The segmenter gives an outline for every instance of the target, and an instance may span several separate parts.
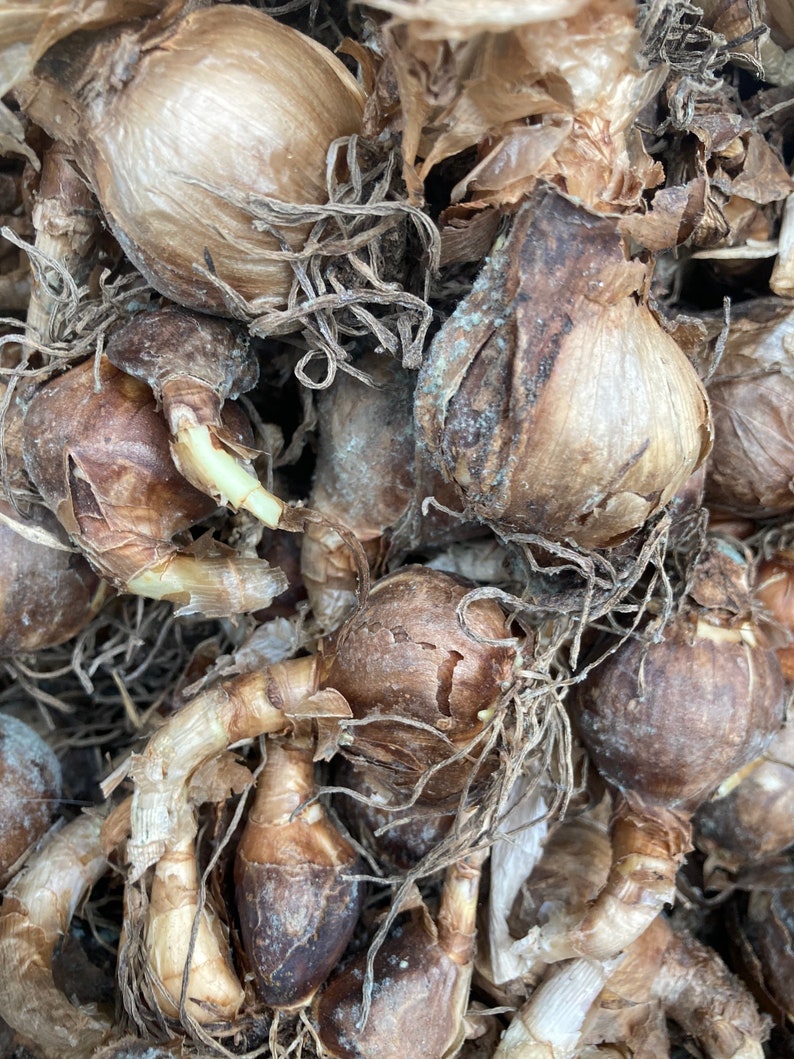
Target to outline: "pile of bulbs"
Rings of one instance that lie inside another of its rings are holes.
[[[403,0],[319,6],[176,0],[9,0],[0,20],[0,361],[2,393],[0,819],[0,1059],[303,1055],[323,1059],[618,1059],[690,1055],[742,1059],[789,1055],[794,1031],[794,743],[785,718],[794,674],[794,201],[790,107],[794,85],[794,23],[787,3],[582,0],[471,2]],[[102,783],[81,799],[66,768],[79,742],[95,747]],[[136,703],[147,668],[163,685]],[[80,715],[70,746],[64,709]],[[116,690],[94,693],[103,672]]]

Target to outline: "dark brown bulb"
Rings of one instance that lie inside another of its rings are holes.
[[[50,747],[30,726],[10,715],[0,714],[0,887],[5,885],[26,854],[46,832],[53,821],[61,791],[62,781],[60,764]]]
[[[318,801],[298,812],[300,806],[314,795],[312,749],[273,741],[268,744],[267,761],[258,781],[256,795],[238,848],[235,863],[236,900],[244,946],[255,977],[256,988],[263,1001],[273,1008],[292,1009],[307,1003],[341,957],[358,920],[364,893],[363,883],[351,878],[358,869],[356,851],[335,827]]]
[[[424,1059],[443,1059],[458,1052],[464,1037],[463,1019],[468,1003],[474,947],[477,900],[482,856],[477,855],[452,866],[447,870],[436,927],[424,906],[395,928],[375,955],[371,1010],[366,1023],[362,1026],[362,993],[367,955],[364,951],[333,977],[313,1005],[314,1019],[324,1050],[335,1059],[402,1059],[406,1056],[420,1056]]]
[[[455,819],[454,814],[438,812],[435,808],[422,806],[400,811],[399,798],[389,788],[387,771],[383,782],[380,769],[371,764],[358,765],[337,756],[338,763],[333,778],[334,786],[346,787],[367,800],[337,794],[335,803],[342,818],[355,836],[377,855],[382,864],[390,871],[403,872],[416,866],[447,834]]]
[[[70,639],[88,625],[110,593],[80,553],[76,554],[63,529],[50,511],[41,505],[32,507],[24,516],[9,504],[0,499],[0,513],[7,521],[0,522],[0,658],[23,652],[32,652],[60,644]],[[53,547],[34,536],[41,531],[61,544],[62,548]]]
[[[366,603],[340,635],[325,645],[329,663],[323,679],[324,686],[337,689],[348,701],[356,718],[384,717],[350,729],[352,741],[344,751],[354,759],[368,761],[388,770],[389,782],[397,789],[410,790],[429,767],[442,762],[481,733],[510,683],[517,652],[515,646],[493,646],[474,637],[504,640],[510,635],[502,609],[492,600],[478,600],[466,610],[466,629],[459,620],[456,608],[475,586],[454,576],[413,564],[384,577],[375,584]],[[460,760],[441,770],[424,790],[424,799],[457,798],[472,770],[473,760]]]
[[[762,754],[783,723],[785,688],[776,655],[760,643],[758,631],[750,620],[730,616],[740,587],[729,580],[742,564],[727,545],[716,543],[703,562],[703,569],[692,590],[706,603],[685,609],[665,627],[662,640],[647,642],[637,639],[627,641],[583,682],[575,701],[575,714],[582,737],[595,764],[603,776],[621,790],[667,807],[693,811],[720,783]]]
[[[696,845],[718,863],[734,870],[779,853],[794,843],[794,727],[786,725],[770,744],[762,758],[749,766],[745,773],[740,772],[735,785],[723,795],[717,796],[701,805],[693,820]]]

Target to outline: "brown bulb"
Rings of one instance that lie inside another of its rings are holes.
[[[345,787],[366,800],[337,793],[335,803],[340,815],[359,841],[375,853],[389,872],[404,872],[414,867],[444,839],[455,820],[454,814],[438,812],[434,807],[421,806],[400,811],[398,799],[388,786],[388,771],[385,784],[381,779],[381,770],[371,764],[357,765],[337,756],[333,782],[334,786]]]
[[[283,233],[291,249],[302,248],[308,229],[290,216],[290,207],[326,202],[326,153],[333,140],[360,132],[364,95],[344,66],[330,51],[258,10],[238,5],[195,8],[170,25],[154,20],[103,33],[96,51],[90,35],[73,36],[51,48],[36,71],[44,80],[32,83],[22,105],[52,135],[64,139],[75,152],[125,253],[156,289],[181,305],[225,315],[238,315],[240,298],[253,301],[256,312],[284,304],[294,275],[289,264],[276,258],[281,245],[273,234],[256,227],[256,204],[271,198],[284,207]],[[232,289],[228,300],[211,276]]]
[[[307,1003],[341,957],[359,918],[364,892],[363,884],[350,877],[359,870],[357,853],[336,828],[318,801],[298,811],[315,793],[311,747],[273,741],[268,742],[267,758],[237,851],[235,864],[236,902],[244,946],[254,974],[257,991],[267,1006],[291,1010]]]
[[[695,581],[694,590],[706,603],[685,608],[666,626],[660,641],[629,640],[594,670],[575,698],[575,717],[586,747],[600,773],[623,792],[632,792],[645,801],[691,812],[721,783],[739,769],[760,756],[783,723],[785,687],[775,654],[760,643],[758,630],[741,615],[732,620],[729,615],[734,604],[732,574],[743,565],[740,555],[717,540],[702,562],[710,575]]]
[[[168,430],[149,387],[102,360],[98,370],[99,389],[95,388],[94,363],[84,362],[36,390],[28,406],[23,425],[24,460],[29,474],[51,510],[97,571],[118,589],[179,602],[182,614],[200,611],[209,617],[228,615],[266,605],[287,584],[280,572],[271,570],[264,562],[214,550],[205,539],[200,555],[180,551],[173,539],[215,512],[216,502],[193,486],[178,472],[170,456]]]
[[[783,514],[794,509],[794,354],[791,347],[794,317],[787,303],[763,301],[733,319],[724,352],[708,391],[714,419],[714,447],[708,462],[705,497],[708,504],[741,515],[760,518]]]
[[[762,758],[738,773],[735,782],[727,781],[728,791],[719,790],[713,798],[701,805],[694,818],[695,842],[699,849],[708,853],[713,863],[722,865],[734,871],[779,853],[794,843],[794,728],[787,724],[770,744]]]
[[[711,446],[709,410],[705,392],[685,355],[657,320],[643,298],[649,274],[641,261],[628,259],[614,220],[595,216],[550,193],[531,200],[517,212],[509,235],[492,253],[471,291],[440,331],[424,360],[417,383],[415,413],[419,431],[434,462],[454,485],[470,513],[509,532],[528,532],[569,539],[586,548],[607,548],[624,541],[660,510],[704,460]]]
[[[60,763],[49,746],[30,726],[10,715],[0,713],[0,886],[5,886],[28,852],[46,832],[54,819],[62,784]]]
[[[5,501],[0,500],[0,513],[6,521],[0,522],[0,658],[23,652],[32,652],[64,643],[87,626],[110,594],[81,554],[76,554],[63,529],[50,511],[42,505],[31,507],[25,516]],[[55,548],[47,539],[61,546]]]
[[[406,1056],[440,1059],[456,1054],[464,1038],[463,1018],[468,1004],[474,947],[477,900],[482,856],[478,854],[451,866],[446,874],[436,926],[424,906],[398,925],[375,954],[371,1009],[366,1023],[362,1025],[362,993],[367,953],[362,953],[332,978],[313,1006],[314,1019],[322,1046],[333,1059],[402,1059]]]
[[[326,644],[327,668],[323,678],[324,686],[336,689],[348,700],[355,718],[383,717],[350,728],[351,743],[343,749],[351,758],[381,766],[383,779],[397,790],[409,791],[430,767],[441,763],[480,734],[510,683],[516,658],[516,646],[492,646],[474,637],[503,640],[510,636],[503,611],[493,600],[478,600],[465,611],[466,629],[459,620],[456,608],[475,586],[457,577],[414,564],[381,578],[372,589],[366,604],[343,630]],[[433,777],[423,791],[423,800],[457,799],[473,769],[474,757],[451,763]]]

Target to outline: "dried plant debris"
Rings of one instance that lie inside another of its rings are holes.
[[[791,726],[794,469],[790,449],[790,296],[794,285],[794,21],[788,0],[375,0],[363,6],[334,1],[8,0],[0,14],[0,586],[0,751],[5,819],[0,830],[0,1059],[211,1059],[403,1059],[661,1057],[788,1059],[791,1048]]]

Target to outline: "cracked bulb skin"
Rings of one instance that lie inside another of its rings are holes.
[[[591,549],[611,548],[627,539],[664,506],[705,459],[711,447],[711,423],[707,396],[690,362],[655,317],[643,298],[649,279],[648,265],[628,258],[613,219],[594,216],[550,192],[529,201],[516,213],[510,233],[492,252],[473,287],[437,335],[420,370],[414,407],[418,427],[433,462],[456,488],[469,513],[506,532],[531,532]]]
[[[465,610],[466,629],[458,619],[457,607],[476,584],[420,565],[409,565],[379,580],[372,588],[365,607],[324,647],[328,664],[322,684],[338,691],[348,700],[355,718],[369,722],[350,728],[352,740],[342,751],[352,760],[378,769],[380,781],[395,792],[411,792],[432,766],[441,764],[480,735],[511,682],[517,653],[515,643],[497,647],[474,638],[508,641],[510,636],[503,610],[492,600],[479,599]],[[423,804],[456,803],[470,778],[479,752],[476,745],[468,755],[439,769],[422,788]]]

